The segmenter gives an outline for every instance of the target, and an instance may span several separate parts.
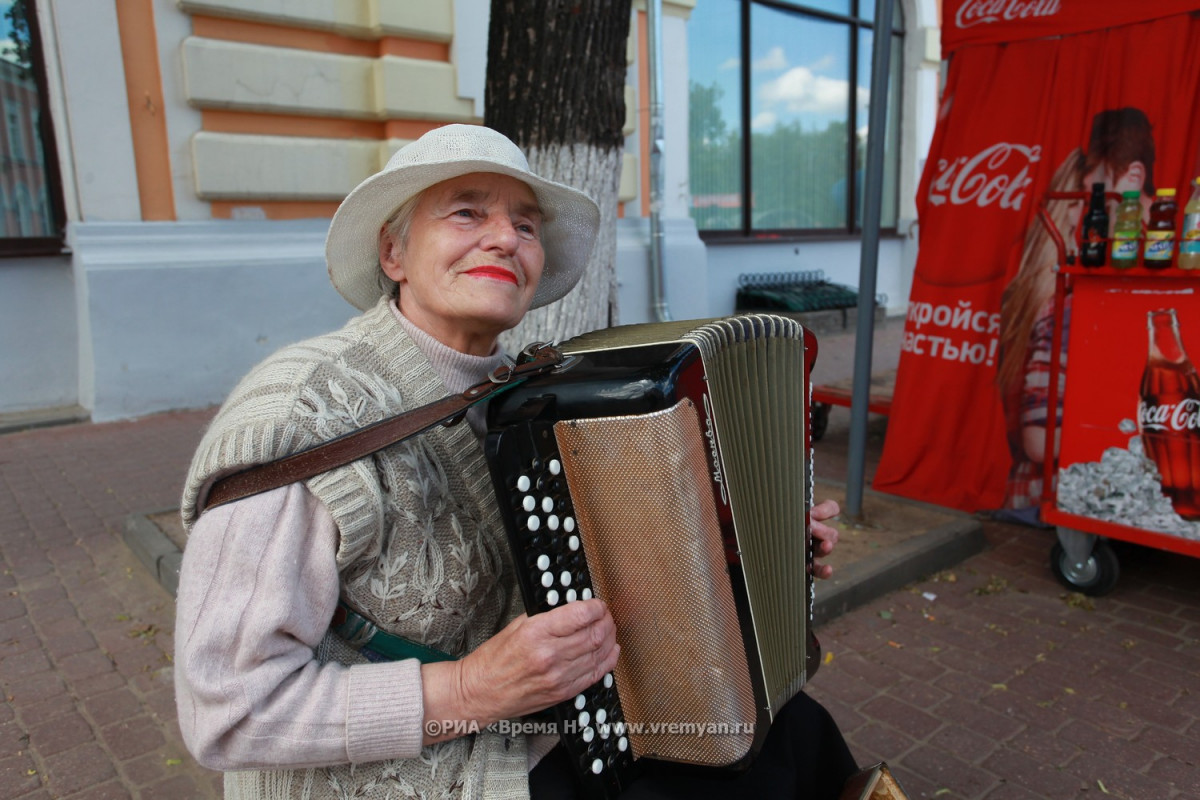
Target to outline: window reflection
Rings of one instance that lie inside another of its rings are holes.
[[[58,234],[50,196],[51,187],[44,155],[46,149],[41,139],[41,99],[34,69],[34,41],[30,29],[34,23],[29,0],[0,0],[0,112],[4,113],[0,130],[0,237],[50,237]]]

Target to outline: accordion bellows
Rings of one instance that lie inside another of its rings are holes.
[[[531,456],[506,456],[501,432],[510,427],[532,426],[509,439],[541,442],[561,466],[586,560],[586,578],[614,616],[621,653],[614,677],[633,756],[718,767],[748,763],[776,712],[802,687],[817,661],[811,629],[811,555],[807,519],[812,497],[808,378],[817,345],[798,322],[766,313],[716,320],[632,325],[602,330],[562,343],[561,350],[579,361],[559,375],[536,379],[493,400],[488,449],[498,496],[511,490],[514,471]],[[545,551],[543,532],[523,529],[519,513],[505,516],[518,564],[530,562],[522,548]],[[546,592],[532,579],[521,584],[530,613],[546,608]]]

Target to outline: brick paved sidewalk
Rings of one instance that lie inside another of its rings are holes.
[[[809,691],[833,710],[861,764],[887,759],[913,798],[1137,798],[1141,800],[1200,800],[1200,586],[1194,559],[1140,548],[1121,548],[1124,576],[1112,595],[1088,603],[1071,597],[1054,583],[1048,571],[1049,533],[987,522],[990,549],[941,574],[836,619],[817,630],[831,659],[816,676]],[[0,708],[0,798],[160,798],[172,800],[220,798],[218,777],[198,767],[184,751],[177,730],[171,683],[173,602],[120,540],[126,515],[174,506],[186,465],[210,412],[162,414],[134,422],[70,426],[0,436],[0,676],[5,696]]]
[[[1094,600],[1070,594],[1055,583],[1047,564],[1052,535],[1022,527],[989,522],[984,525],[991,548],[938,575],[855,610],[817,631],[828,659],[808,690],[834,713],[860,763],[887,760],[911,797],[1004,800],[1114,797],[1141,800],[1200,798],[1200,583],[1194,558],[1118,544],[1124,574],[1112,595]]]
[[[198,767],[185,751],[176,724],[170,655],[173,650],[174,602],[123,544],[120,533],[128,513],[177,505],[182,476],[211,411],[156,415],[136,422],[67,426],[0,436],[0,588],[0,675],[5,699],[0,708],[0,798],[93,800],[123,798],[174,800],[221,797],[219,775]]]

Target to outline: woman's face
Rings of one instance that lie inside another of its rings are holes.
[[[415,209],[405,245],[395,241],[385,231],[380,238],[380,264],[385,274],[399,285],[399,308],[408,319],[443,343],[459,351],[476,355],[491,354],[500,333],[515,326],[528,310],[543,271],[544,254],[540,239],[542,219],[533,190],[517,179],[493,173],[472,173],[434,185],[423,193]]]

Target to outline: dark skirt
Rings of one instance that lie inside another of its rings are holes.
[[[714,777],[710,772],[699,773],[686,767],[648,760],[641,761],[644,772],[621,796],[622,800],[644,800],[672,798],[734,800],[738,798],[801,798],[805,800],[837,800],[846,781],[858,768],[836,723],[824,707],[801,692],[785,705],[771,726],[759,755],[745,772]],[[560,744],[544,757],[529,775],[532,800],[563,800],[577,797],[577,787],[567,754]]]

